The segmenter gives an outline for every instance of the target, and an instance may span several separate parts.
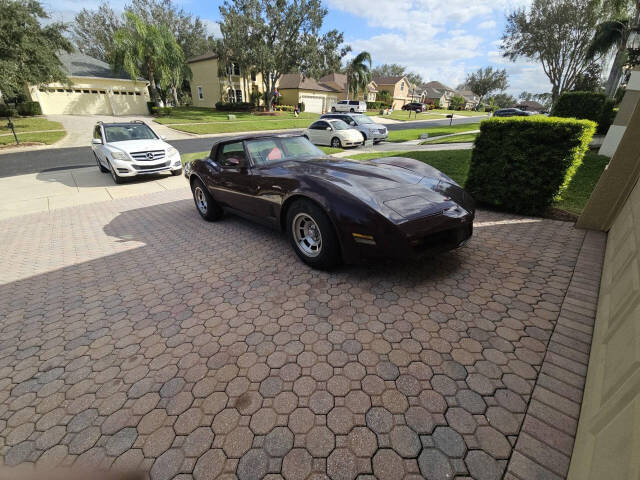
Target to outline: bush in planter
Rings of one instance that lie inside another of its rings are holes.
[[[560,95],[553,107],[551,114],[558,117],[570,117],[591,120],[598,124],[597,131],[598,134],[605,134],[612,123],[615,116],[614,109],[615,103],[607,97],[604,93],[575,91],[577,92],[566,92]]]
[[[464,188],[478,201],[513,213],[541,215],[566,188],[580,165],[595,131],[596,125],[593,121],[539,116],[526,117],[495,118],[481,122],[480,132],[475,142],[468,179]]]
[[[35,101],[26,101],[17,105],[17,113],[22,116],[29,116],[42,115],[42,111],[39,102]]]
[[[215,105],[216,110],[223,111],[247,111],[251,110],[255,107],[252,103],[242,102],[222,102],[218,101]]]

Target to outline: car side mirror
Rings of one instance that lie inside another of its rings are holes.
[[[101,144],[103,143],[101,139],[95,138],[92,139],[92,144],[96,145]]]

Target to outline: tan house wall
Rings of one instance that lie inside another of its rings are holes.
[[[603,174],[578,224],[609,231],[586,385],[576,440],[569,472],[568,480],[637,479],[640,472],[640,337],[640,137],[640,108],[637,96],[628,92],[622,102],[632,102],[624,107],[633,111],[628,119],[625,132],[607,169]]]
[[[405,79],[404,79],[393,85],[378,85],[378,91],[385,91],[389,92],[392,98],[392,109],[400,109],[404,105],[409,102],[409,82]],[[404,88],[402,88],[402,82],[404,82]]]
[[[29,86],[28,90],[32,100],[40,103],[43,114],[110,115],[141,115],[148,114],[147,102],[150,100],[146,81],[135,81],[130,80],[82,77],[69,77],[70,85],[55,83],[44,86]]]
[[[338,96],[341,95],[337,92],[327,92],[311,90],[295,89],[279,89],[280,96],[280,104],[289,105],[296,105],[303,102],[305,103],[306,111],[317,113],[329,111],[332,105],[338,101]]]
[[[256,72],[256,80],[252,81],[249,74],[245,77],[241,75],[231,75],[229,80],[229,76],[218,77],[218,59],[214,58],[190,63],[189,66],[192,72],[192,78],[190,82],[191,88],[192,101],[194,106],[201,107],[215,108],[215,104],[220,101],[228,101],[228,89],[231,88],[242,91],[242,100],[246,102],[250,101],[251,92],[256,90],[263,94],[265,90],[262,80],[262,75]],[[199,99],[198,87],[202,87],[203,98]]]

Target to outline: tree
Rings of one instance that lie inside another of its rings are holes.
[[[572,88],[578,75],[586,70],[591,61],[588,54],[593,32],[601,12],[598,0],[534,0],[528,9],[520,8],[509,14],[501,46],[504,56],[514,61],[522,57],[539,61],[552,86],[552,96],[554,101],[561,92]]]
[[[72,44],[65,38],[66,26],[56,22],[42,25],[49,17],[37,0],[0,0],[0,91],[5,98],[15,98],[23,93],[27,84],[33,85],[68,81],[57,54],[60,50],[72,52]]]
[[[372,75],[376,77],[383,77],[404,76],[406,73],[406,67],[402,66],[398,64],[383,64],[376,67],[372,69]]]
[[[589,58],[606,57],[610,52],[616,51],[605,86],[605,92],[608,96],[613,98],[622,78],[624,65],[628,62],[629,54],[627,43],[632,32],[640,30],[640,1],[626,0],[610,0],[604,3],[610,13],[607,19],[598,24],[588,51]]]
[[[159,27],[164,26],[173,34],[183,51],[186,58],[205,53],[209,47],[205,26],[200,19],[176,7],[171,0],[134,0],[129,4],[125,5],[125,10],[133,13],[145,23]],[[108,2],[104,2],[95,10],[82,9],[74,18],[72,39],[80,52],[107,62],[111,62],[110,53],[113,47],[115,31],[124,25],[123,17],[115,13]]]
[[[80,52],[108,63],[110,62],[109,53],[113,44],[113,33],[122,26],[121,16],[116,14],[109,4],[104,3],[99,6],[97,11],[82,9],[75,17],[74,23],[72,25],[72,39],[77,48]]]
[[[351,90],[353,93],[356,100],[360,89],[364,91],[371,80],[371,56],[367,51],[362,51],[347,64],[346,71],[347,80],[346,85],[347,90],[346,95],[349,100]]]
[[[116,70],[125,70],[134,81],[147,72],[150,84],[150,93],[153,100],[157,102],[159,95],[157,85],[158,83],[177,87],[176,83],[168,80],[167,75],[174,74],[175,56],[180,55],[184,65],[184,58],[181,49],[172,33],[164,25],[158,26],[146,23],[134,13],[127,11],[124,15],[126,24],[114,33],[114,44],[112,60],[112,67]]]
[[[483,69],[481,68],[474,72],[467,75],[464,86],[479,97],[479,102],[482,102],[483,98],[495,91],[504,91],[508,86],[508,82],[506,69],[499,70],[499,69],[494,70],[491,66]]]
[[[450,109],[455,110],[460,110],[464,108],[466,104],[466,101],[464,97],[458,95],[451,97],[450,104]]]
[[[319,49],[335,59],[341,52],[325,50],[342,43],[342,34],[334,30],[321,35],[320,30],[327,11],[318,0],[225,0],[220,8],[221,18],[222,44],[229,58],[239,59],[251,65],[261,74],[265,89],[266,103],[271,110],[275,85],[283,74],[296,71],[309,76],[333,61],[320,58]],[[234,31],[234,26],[240,25],[246,26],[240,31]]]
[[[517,102],[516,98],[511,95],[504,93],[498,93],[489,98],[488,99],[489,103],[493,102],[493,104],[499,108],[506,108],[514,106]]]
[[[550,93],[540,93],[536,94],[524,91],[518,96],[519,100],[524,101],[535,101],[539,103],[544,106],[546,110],[550,110],[552,106],[551,95]],[[513,98],[513,102],[508,105],[510,106],[515,103],[515,98],[510,97]]]
[[[575,83],[572,89],[574,91],[600,92],[603,90],[601,81],[602,73],[602,68],[599,63],[593,62],[589,66],[583,73],[577,75]]]

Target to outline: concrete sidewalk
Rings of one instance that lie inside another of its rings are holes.
[[[183,176],[172,176],[168,174],[141,177],[116,186],[109,174],[102,173],[95,167],[45,172],[0,178],[0,220],[36,212],[50,212],[58,209],[161,191],[185,188],[187,184]]]

